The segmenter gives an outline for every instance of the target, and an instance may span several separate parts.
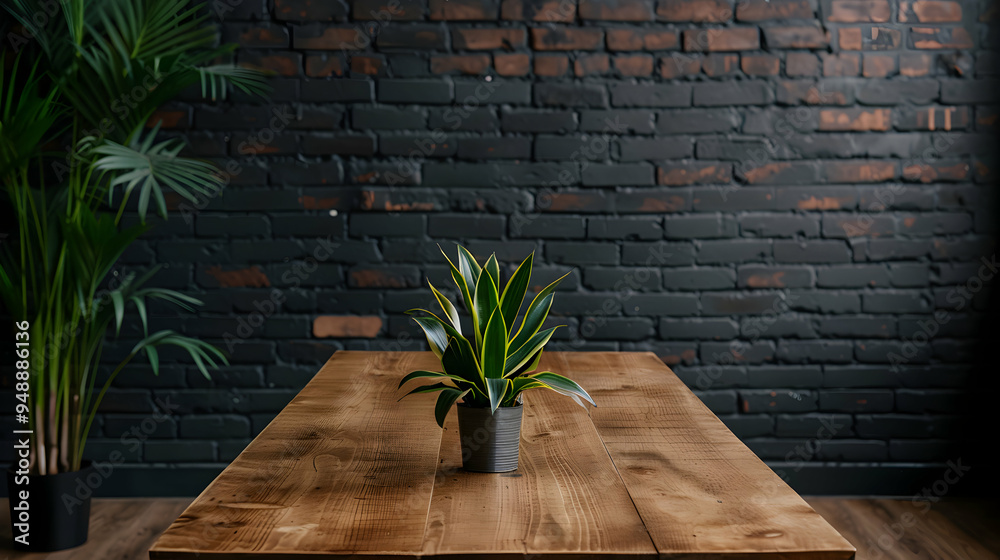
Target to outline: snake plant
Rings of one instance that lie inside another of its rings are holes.
[[[531,373],[538,365],[543,349],[559,326],[541,330],[552,304],[555,288],[569,273],[554,281],[536,294],[519,324],[517,318],[530,282],[533,252],[522,262],[502,289],[498,262],[494,253],[482,267],[466,248],[458,246],[458,266],[441,250],[450,266],[451,276],[471,318],[472,334],[465,334],[455,305],[428,281],[429,286],[442,311],[446,321],[426,309],[413,309],[408,311],[424,332],[431,350],[441,361],[442,371],[417,370],[405,376],[398,386],[419,378],[433,378],[437,383],[416,387],[405,395],[441,391],[435,407],[436,420],[441,427],[448,411],[460,399],[470,407],[490,407],[493,413],[501,406],[515,406],[521,403],[521,392],[535,388],[546,388],[571,397],[582,406],[586,406],[580,399],[595,404],[590,396],[575,381],[549,371]]]

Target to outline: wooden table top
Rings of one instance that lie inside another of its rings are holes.
[[[433,415],[435,394],[414,395],[399,402],[398,379],[414,369],[437,369],[438,363],[431,352],[337,352],[290,404],[164,533],[149,552],[152,560],[274,558],[315,559],[347,556],[397,558],[401,556],[454,558],[458,555],[483,555],[492,558],[538,558],[655,557],[675,559],[834,560],[853,558],[855,549],[727,429],[653,353],[544,353],[541,367],[573,377],[592,395],[599,407],[585,410],[568,398],[541,389],[526,392],[519,469],[513,473],[485,474],[462,472],[456,415],[451,411],[444,431],[436,426]]]

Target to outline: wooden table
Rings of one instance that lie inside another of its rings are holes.
[[[451,412],[444,431],[433,420],[434,393],[398,400],[397,381],[410,370],[438,368],[431,352],[338,352],[270,425],[248,447],[169,528],[149,552],[152,559],[326,558],[353,555],[368,558],[487,556],[491,558],[537,558],[656,557],[678,559],[828,560],[853,558],[855,549],[746,447],[652,353],[545,353],[541,367],[568,375],[589,391],[599,406],[587,411],[555,393],[537,390],[526,393],[519,471],[503,474],[477,474],[462,472],[455,414]]]

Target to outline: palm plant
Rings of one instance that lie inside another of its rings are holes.
[[[106,390],[127,364],[143,353],[155,374],[159,366],[158,346],[173,345],[187,352],[202,375],[227,360],[216,347],[170,330],[149,331],[147,304],[159,301],[189,310],[200,301],[176,291],[143,286],[155,272],[111,274],[123,252],[147,229],[146,217],[151,205],[162,218],[167,215],[166,189],[197,203],[199,196],[214,196],[224,182],[212,164],[179,155],[185,144],[177,139],[157,141],[159,126],[146,128],[156,109],[187,87],[200,82],[203,94],[221,98],[230,87],[261,96],[267,91],[262,74],[217,61],[232,51],[234,45],[216,46],[217,29],[206,22],[205,7],[182,0],[63,0],[41,3],[34,0],[2,0],[2,6],[33,40],[15,59],[0,58],[0,179],[10,199],[16,223],[10,239],[0,249],[0,286],[7,311],[19,321],[29,321],[30,352],[28,390],[17,394],[28,414],[32,437],[32,474],[53,474],[80,469],[87,435]],[[110,324],[119,335],[127,312],[136,312],[143,334],[101,384],[96,371]],[[125,212],[134,208],[140,223],[127,228],[122,222]]]
[[[517,329],[515,324],[530,282],[533,252],[520,264],[502,290],[498,262],[494,253],[481,268],[470,251],[459,245],[457,266],[442,252],[449,264],[452,278],[471,317],[473,337],[464,336],[458,311],[454,304],[428,281],[429,287],[448,321],[423,308],[408,311],[425,334],[431,350],[441,361],[443,372],[420,370],[409,373],[400,381],[399,388],[412,379],[433,378],[439,382],[414,388],[409,394],[441,391],[434,410],[437,422],[442,428],[448,411],[460,399],[470,407],[490,407],[491,411],[520,404],[522,392],[535,388],[546,388],[571,397],[583,407],[581,398],[592,404],[593,400],[577,383],[561,375],[547,371],[532,373],[539,363],[543,349],[559,326],[541,330],[553,302],[555,288],[568,273],[536,293]]]

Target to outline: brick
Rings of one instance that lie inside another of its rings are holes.
[[[857,98],[860,103],[871,105],[887,105],[905,103],[910,103],[918,105],[929,105],[937,99],[939,90],[936,80],[910,80],[906,82],[898,82],[882,80],[870,80],[857,89]]]
[[[312,335],[318,338],[375,338],[382,329],[383,321],[379,316],[343,316],[323,315],[315,318],[312,327]]]
[[[487,55],[447,55],[445,56],[432,56],[430,62],[430,69],[433,74],[448,74],[455,73],[469,75],[477,75],[485,73],[491,67],[491,58]]]
[[[620,107],[683,107],[691,105],[691,86],[683,85],[639,84],[616,83],[610,85],[611,102],[613,106]]]
[[[746,27],[740,28],[706,29],[683,31],[684,51],[709,52],[754,50],[760,47],[758,28]]]
[[[727,132],[735,129],[738,125],[737,115],[734,111],[725,109],[695,109],[682,111],[665,111],[657,114],[657,132],[661,134],[685,134],[703,132]]]
[[[776,357],[780,360],[789,363],[849,363],[853,356],[853,344],[849,341],[831,341],[827,340],[813,341],[796,341],[782,340],[778,345]],[[835,406],[833,410],[840,411]]]
[[[822,28],[811,26],[783,26],[781,27],[767,27],[763,29],[766,46],[771,49],[819,49],[826,48],[829,44],[829,36]]]
[[[740,410],[744,413],[766,412],[770,413],[791,412],[809,412],[817,410],[817,393],[812,391],[768,390],[758,390],[744,389],[740,392]]]
[[[719,77],[729,75],[734,75],[738,73],[740,56],[735,54],[724,54],[712,53],[703,57],[702,64],[702,68],[705,74],[714,77]]]
[[[321,101],[325,103],[338,102],[374,102],[373,82],[366,80],[344,79],[334,80],[310,80],[301,84],[301,101]]]
[[[585,20],[626,21],[654,21],[654,15],[651,3],[644,0],[579,0],[578,11],[580,19]]]
[[[896,56],[893,55],[875,54],[870,54],[866,53],[863,57],[862,68],[862,73],[865,78],[879,78],[890,77],[894,75],[898,72]]]
[[[746,182],[753,185],[784,184],[801,184],[816,181],[818,176],[818,169],[816,164],[812,162],[774,162],[757,166],[751,165],[742,166],[738,171],[738,175]]]
[[[400,265],[388,266],[367,265],[352,267],[348,272],[348,286],[356,288],[409,288],[421,286],[421,281],[418,267]]]
[[[891,18],[891,7],[888,0],[829,0],[829,9],[826,13],[826,20],[831,22],[844,23],[873,22],[888,22]]]
[[[720,23],[731,20],[733,16],[733,3],[726,0],[659,0],[656,13],[660,20],[674,22]]]
[[[377,76],[384,75],[386,66],[385,58],[381,56],[352,56],[350,62],[351,71],[362,74]],[[307,70],[308,72],[309,59],[307,59]]]
[[[352,0],[353,8],[352,19],[362,21],[409,21],[422,19],[426,6],[426,0]]]
[[[893,408],[894,396],[892,391],[887,390],[847,391],[825,390],[819,392],[819,408],[824,411],[861,413],[884,412],[891,412]]]
[[[694,250],[692,245],[688,244],[659,242],[655,243],[631,243],[627,242],[622,245],[622,265],[639,265],[648,267],[657,266],[678,266],[694,264]]]
[[[781,296],[774,293],[713,292],[702,294],[702,314],[706,316],[745,315],[753,315],[770,311],[774,312],[780,310],[783,305]]]
[[[604,85],[592,84],[539,83],[534,85],[534,100],[537,105],[542,105],[564,107],[604,107],[608,105],[608,95]]]
[[[822,382],[822,372],[820,366],[766,366],[751,367],[747,369],[747,386],[767,388],[773,387],[794,388],[811,388],[820,386]]]
[[[644,77],[652,75],[654,66],[654,58],[650,55],[631,55],[629,56],[618,56],[614,57],[613,62],[615,68],[618,73],[623,76],[634,77]]]
[[[962,21],[962,5],[958,2],[947,0],[919,0],[900,4],[898,20],[902,22],[936,23],[957,22]]]
[[[546,239],[583,239],[586,235],[586,224],[584,218],[573,216],[547,216],[543,219],[533,219],[529,216],[511,216],[508,220],[509,233],[511,237],[541,238]]]
[[[924,53],[914,53],[904,52],[899,55],[900,74],[909,77],[917,77],[931,75],[933,68],[933,59],[931,55]]]
[[[642,340],[648,338],[653,333],[653,324],[651,319],[639,317],[628,318],[618,317],[605,317],[599,318],[587,317],[581,322],[580,333],[584,338],[596,340]]]
[[[614,211],[613,200],[602,192],[570,192],[554,193],[550,195],[539,195],[536,199],[536,205],[540,210],[550,212],[561,212],[592,213]]]
[[[563,55],[540,55],[535,57],[534,64],[534,73],[539,76],[550,77],[559,77],[563,76],[568,72],[569,66],[569,60],[567,56]]]
[[[446,46],[447,38],[445,30],[440,25],[411,24],[413,25],[389,25],[381,27],[375,41],[377,48],[434,49],[442,49]]]
[[[661,318],[659,324],[659,334],[661,338],[669,340],[728,340],[738,336],[738,326],[736,322],[730,319],[719,318],[711,319],[699,319],[695,318],[679,319]]]
[[[309,0],[274,0],[274,15],[278,20],[291,21],[319,21],[342,20],[346,18],[348,14],[346,3],[337,2],[324,2],[316,4]]]
[[[561,2],[554,0],[502,0],[501,9],[501,19],[509,20],[547,22],[558,22],[569,23],[574,21],[576,17],[576,2],[571,3]]]
[[[657,182],[662,185],[678,186],[698,184],[725,184],[730,182],[732,177],[732,165],[728,163],[705,163],[675,164],[662,164],[657,171]]]
[[[773,55],[744,55],[741,60],[741,68],[745,74],[756,76],[768,76],[778,75],[780,68],[780,59]]]
[[[293,47],[297,49],[322,50],[360,50],[366,47],[369,40],[358,28],[350,27],[335,27],[303,26],[295,28],[292,43]]]
[[[458,145],[458,157],[464,159],[502,159],[529,158],[531,154],[531,142],[529,138],[511,137],[484,137],[482,138],[462,138]]]
[[[668,216],[665,220],[664,229],[665,237],[669,239],[717,238],[728,238],[737,236],[737,225],[734,219],[726,216],[708,214],[710,215]]]
[[[913,48],[930,50],[949,49],[972,49],[975,45],[972,37],[967,30],[962,27],[938,28],[910,27],[910,43]]]
[[[841,77],[852,77],[860,75],[860,55],[856,53],[821,53],[820,56],[823,63],[823,72],[824,76]]]
[[[694,86],[693,95],[694,105],[699,106],[764,105],[774,102],[774,92],[766,82],[753,80],[746,81],[718,83],[699,83]]]
[[[452,28],[452,35],[453,46],[457,49],[476,50],[494,50],[498,49],[513,50],[526,46],[526,33],[524,29],[512,28]]]
[[[895,318],[877,317],[826,317],[819,320],[818,332],[821,336],[835,338],[841,337],[852,338],[888,338],[896,335],[896,322]]]
[[[800,263],[824,263],[847,262],[851,261],[851,254],[847,245],[840,241],[808,241],[804,242],[790,241],[774,241],[774,257],[777,262]]]
[[[777,83],[776,98],[778,103],[788,105],[852,105],[855,100],[854,92],[851,84],[838,80],[822,79],[817,81],[807,80],[782,81]]]
[[[739,287],[757,289],[770,288],[796,288],[811,287],[814,282],[812,269],[804,267],[780,267],[757,265],[748,265],[739,267],[738,276]]]
[[[339,56],[315,55],[308,55],[305,60],[306,75],[310,77],[319,77],[344,76],[344,62]],[[353,60],[358,57],[352,57],[352,71],[358,71],[353,69]],[[370,74],[377,74],[377,70]]]
[[[769,240],[720,240],[718,241],[702,241],[699,246],[697,263],[702,264],[720,264],[762,261],[771,256],[771,244]]]
[[[231,415],[205,415],[200,414],[181,416],[179,425],[180,436],[186,438],[207,438],[240,437],[248,436],[250,428],[249,420],[243,416]]]
[[[560,264],[593,265],[605,265],[618,264],[618,248],[614,244],[598,243],[551,242],[546,245],[546,256],[551,262]]]
[[[696,76],[700,74],[702,69],[703,55],[695,55],[675,53],[668,56],[659,57],[659,75],[666,79],[672,79],[687,76]]]
[[[493,21],[499,16],[499,0],[430,0],[429,4],[430,20],[457,20],[472,21],[476,20]]]
[[[810,76],[818,76],[820,73],[820,66],[818,57],[812,53],[794,52],[790,52],[786,55],[785,62],[786,73],[789,77]]]
[[[474,107],[487,102],[494,104],[529,104],[531,99],[531,91],[530,84],[517,80],[500,80],[482,81],[456,80],[455,85],[455,97],[457,102],[464,104],[463,110],[470,105]]]
[[[760,21],[794,19],[812,19],[814,15],[814,8],[808,0],[746,0],[737,3],[736,12],[736,19],[740,21],[758,22]]]
[[[652,51],[673,50],[679,48],[679,36],[676,31],[657,29],[642,29],[632,28],[624,29],[608,28],[606,32],[606,42],[608,50],[617,51],[632,51],[645,50]]]
[[[821,167],[821,176],[825,177],[827,182],[838,183],[875,183],[891,180],[898,175],[896,164],[890,161],[863,161],[859,162],[851,161],[847,162],[824,162]]]
[[[599,164],[588,165],[583,171],[582,182],[584,186],[617,186],[654,185],[654,169],[652,165],[645,163],[637,163],[635,164],[617,164],[613,165]]]
[[[840,437],[851,437],[854,420],[851,415],[826,413],[809,413],[805,414],[781,414],[776,417],[775,434],[780,437],[803,437],[816,438],[825,441],[831,438]]]
[[[810,216],[798,216],[767,214],[748,214],[740,217],[740,224],[743,237],[794,237],[798,236],[817,237],[820,231],[819,221],[815,218]]]
[[[625,162],[654,160],[666,158],[671,159],[690,157],[693,153],[694,144],[688,139],[680,138],[668,138],[662,137],[652,138],[624,137],[617,144],[618,159]]]
[[[889,109],[822,109],[819,114],[819,129],[825,131],[885,131],[891,128],[891,113]]]
[[[503,76],[522,76],[527,75],[530,71],[530,57],[526,54],[498,54],[494,56],[494,68],[498,75]]]
[[[485,215],[445,214],[436,214],[429,217],[428,234],[432,237],[454,238],[459,237],[463,238],[472,237],[500,238],[506,229],[503,216]]]
[[[596,267],[589,267],[584,270],[582,285],[594,290],[609,290],[620,292],[625,290],[634,291],[658,291],[662,282],[660,269],[638,268]]]
[[[726,268],[717,268],[699,267],[697,268],[672,268],[667,270],[664,275],[664,287],[669,290],[699,291],[704,290],[722,290],[736,288],[736,274],[734,270]]]
[[[563,50],[598,50],[603,46],[604,40],[603,30],[590,28],[555,28],[551,29],[539,28],[532,28],[531,32],[532,48],[540,51]]]

